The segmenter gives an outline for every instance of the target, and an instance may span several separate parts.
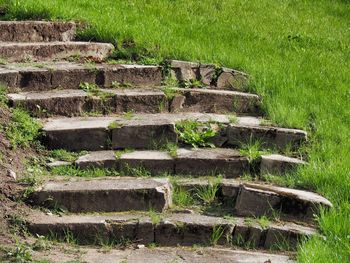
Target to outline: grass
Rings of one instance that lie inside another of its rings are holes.
[[[41,129],[41,124],[36,120],[30,117],[30,116],[27,112],[20,109],[14,109],[11,120],[5,129],[6,129],[6,136],[10,141],[13,148],[15,148],[18,146],[28,147],[34,140],[38,138],[40,129]]]
[[[160,0],[156,2],[144,1],[74,0],[70,1],[60,0],[49,1],[43,0],[19,0],[11,2],[7,18],[17,18],[78,19],[90,22],[92,26],[79,35],[81,39],[89,40],[108,41],[117,45],[118,49],[115,55],[124,59],[134,58],[142,60],[148,57],[158,60],[169,58],[215,62],[247,72],[251,77],[249,90],[263,95],[264,111],[275,124],[303,128],[309,131],[310,143],[307,152],[310,164],[300,169],[295,178],[299,185],[323,194],[333,202],[335,208],[325,213],[319,219],[321,231],[325,238],[316,236],[300,246],[298,256],[299,262],[347,262],[350,257],[349,241],[350,217],[350,157],[349,138],[350,116],[349,104],[350,92],[348,84],[350,80],[349,32],[350,10],[349,2],[344,0],[287,0],[283,1],[273,0],[230,0],[176,1]],[[1,4],[9,1],[0,0]]]

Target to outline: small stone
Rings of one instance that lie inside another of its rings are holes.
[[[141,244],[138,244],[137,247],[137,249],[141,249],[145,248],[145,245]]]
[[[170,112],[177,112],[181,110],[182,109],[186,99],[186,97],[182,95],[177,95],[171,100],[170,107]]]
[[[9,169],[7,171],[7,176],[13,178],[15,181],[17,177],[15,172],[13,170]]]

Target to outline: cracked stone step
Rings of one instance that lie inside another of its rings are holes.
[[[143,263],[182,263],[186,262],[197,263],[210,263],[218,261],[222,263],[296,263],[292,255],[288,255],[269,252],[251,251],[220,247],[202,247],[198,248],[186,247],[157,247],[153,248],[141,247],[136,249],[130,248],[101,250],[97,248],[79,247],[81,254],[79,258],[81,262],[90,263],[112,263],[117,262],[138,263],[142,262]],[[40,262],[40,260],[48,260],[53,263],[68,262],[74,262],[76,259],[76,255],[67,253],[63,254],[59,251],[55,251],[52,247],[49,254],[46,253],[33,251],[33,257]]]
[[[29,216],[27,220],[29,231],[35,235],[48,235],[52,234],[58,238],[63,238],[68,231],[79,244],[85,245],[94,244],[109,241],[119,242],[127,240],[137,244],[146,244],[155,243],[161,246],[175,246],[179,245],[183,246],[204,245],[209,246],[215,244],[226,246],[231,246],[232,244],[243,247],[250,246],[257,249],[278,249],[293,250],[297,247],[298,240],[317,234],[316,230],[313,228],[292,223],[270,223],[270,225],[264,228],[257,224],[245,222],[244,218],[234,218],[226,219],[218,217],[207,216],[196,214],[160,214],[155,218],[147,214],[126,213],[122,214],[98,215],[63,215],[62,217],[39,214]]]
[[[33,63],[13,64],[9,63],[4,65],[0,65],[0,83],[6,86],[10,87],[10,91],[16,91],[19,89],[23,91],[48,91],[56,88],[65,89],[78,89],[81,83],[89,83],[98,85],[104,87],[110,87],[113,85],[127,85],[147,87],[151,87],[160,86],[162,81],[162,74],[161,67],[156,66],[136,65],[113,65],[102,63],[90,64],[92,63],[58,62],[41,62],[39,63]]]
[[[114,48],[113,44],[105,43],[81,42],[35,42],[31,43],[19,42],[0,42],[0,58],[1,58],[8,62],[40,61],[65,60],[71,58],[80,58],[78,59],[87,58],[92,59],[95,61],[102,61],[110,55]]]
[[[35,116],[42,116],[44,110],[46,115],[78,116],[90,112],[96,112],[101,114],[114,113],[121,113],[131,111],[137,113],[149,113],[172,112],[193,112],[216,113],[224,113],[233,112],[241,114],[258,114],[258,108],[259,98],[257,95],[241,93],[232,91],[220,91],[200,89],[198,90],[192,90],[185,89],[181,90],[183,99],[182,105],[175,103],[178,98],[168,99],[161,89],[150,89],[144,88],[142,89],[101,89],[98,94],[87,93],[82,90],[72,89],[58,89],[47,91],[35,91],[29,92],[11,93],[7,95],[11,105],[15,107],[19,106],[28,110]],[[237,108],[232,107],[236,100],[241,105]],[[252,107],[249,105],[256,105]]]
[[[102,168],[112,168],[127,173],[133,173],[133,169],[144,169],[152,174],[158,174],[193,175],[195,176],[219,174],[229,178],[241,176],[244,173],[250,170],[248,158],[240,155],[236,150],[220,148],[212,149],[183,149],[179,148],[176,157],[172,157],[169,153],[162,151],[135,151],[123,153],[123,152],[117,154],[113,151],[92,152],[86,155],[80,157],[76,160],[75,165],[82,169],[98,167]]]
[[[80,213],[81,212],[105,212],[140,211],[148,211],[152,209],[155,211],[161,212],[170,207],[172,198],[171,193],[171,185],[167,179],[119,178],[104,178],[100,179],[85,180],[71,179],[67,181],[50,181],[43,184],[40,188],[36,189],[31,197],[31,201],[37,205],[43,205],[47,207],[59,206],[70,212]]]
[[[41,42],[64,41],[70,41],[74,39],[76,32],[76,24],[73,22],[57,22],[35,21],[0,21],[0,42]]]
[[[57,149],[61,148],[74,151],[87,150],[94,151],[104,149],[122,149],[126,148],[137,149],[153,149],[164,146],[165,142],[172,143],[178,143],[179,141],[175,128],[175,124],[180,121],[187,120],[195,121],[201,123],[219,123],[214,128],[218,133],[208,140],[218,147],[226,146],[231,147],[238,147],[253,140],[259,140],[263,146],[271,147],[275,147],[283,149],[287,147],[296,148],[307,139],[307,133],[301,130],[281,128],[269,126],[260,126],[261,119],[252,117],[237,117],[236,124],[232,124],[228,115],[198,113],[187,113],[169,114],[164,113],[160,114],[135,114],[131,116],[126,116],[122,115],[113,117],[84,117],[49,119],[44,125],[43,131],[46,133],[45,142],[50,149]]]
[[[283,174],[289,172],[294,171],[300,166],[302,166],[308,164],[304,161],[297,158],[294,158],[285,156],[278,154],[271,154],[269,155],[263,155],[261,156],[260,165],[260,173],[263,174]]]
[[[242,216],[260,217],[265,215],[272,216],[278,214],[283,220],[294,221],[300,221],[310,223],[314,223],[315,215],[319,215],[322,208],[326,209],[332,207],[332,204],[325,198],[315,193],[307,191],[256,183],[242,182],[232,179],[222,179],[218,184],[217,198],[231,209],[235,215]],[[197,179],[184,179],[176,181],[178,186],[192,193],[200,187],[208,187],[213,184],[207,180]]]

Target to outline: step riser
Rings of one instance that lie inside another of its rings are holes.
[[[13,94],[9,94],[10,105],[14,107],[21,107],[26,109],[34,116],[38,117],[59,115],[68,116],[80,116],[85,114],[94,113],[104,114],[129,112],[142,113],[189,112],[218,113],[232,113],[257,115],[259,110],[258,104],[258,100],[254,98],[244,98],[234,95],[218,95],[214,98],[210,98],[204,99],[206,93],[202,94],[198,100],[193,100],[189,95],[184,92],[186,96],[182,96],[185,104],[174,106],[174,99],[168,100],[163,92],[154,90],[153,94],[146,94],[140,90],[137,90],[138,94],[128,95],[125,92],[116,90],[112,93],[108,90],[100,90],[111,95],[108,98],[92,97],[81,91],[82,94],[78,96],[73,94],[74,90],[67,90],[66,94],[73,93],[68,97],[60,97],[64,93],[60,91],[55,91],[48,93],[46,98],[36,99],[35,93],[29,94],[30,98],[26,98],[27,93]],[[235,108],[231,105],[233,101],[238,101],[242,106]],[[251,108],[246,105],[253,103],[256,107]],[[18,98],[19,95],[24,97]],[[46,110],[44,114],[42,110]]]
[[[39,42],[62,41],[70,41],[74,39],[76,31],[76,27],[75,23],[71,22],[60,23],[48,22],[16,22],[12,21],[10,22],[6,22],[2,21],[0,24],[0,41],[9,42]]]
[[[64,239],[68,233],[74,237],[79,244],[86,245],[101,245],[101,243],[130,241],[141,244],[148,244],[155,243],[161,246],[174,246],[181,245],[185,246],[200,245],[211,245],[213,242],[213,232],[219,228],[220,234],[216,240],[216,244],[227,246],[236,245],[246,247],[269,249],[278,249],[281,244],[286,244],[289,246],[284,249],[295,250],[298,240],[311,234],[296,230],[278,227],[271,227],[265,230],[262,229],[258,226],[247,226],[241,223],[235,225],[228,223],[219,223],[215,224],[207,223],[189,223],[168,219],[157,224],[153,224],[148,218],[141,220],[133,220],[110,222],[68,223],[54,224],[37,224],[33,223],[29,224],[29,231],[34,234],[54,236],[55,238]]]
[[[87,58],[91,59],[95,61],[102,61],[108,57],[111,53],[113,49],[113,45],[109,44],[95,43],[82,44],[79,42],[53,42],[49,44],[38,43],[34,44],[29,44],[24,45],[23,43],[19,44],[13,43],[4,45],[0,43],[0,58],[4,59],[8,62],[15,62],[38,61],[42,62],[43,61],[64,60],[72,58],[77,58],[82,59]]]
[[[78,89],[80,84],[85,82],[101,86],[110,87],[113,82],[126,83],[136,86],[160,86],[162,81],[162,73],[160,67],[146,67],[136,68],[103,64],[101,66],[73,64],[73,66],[62,63],[60,66],[58,65],[47,68],[16,67],[15,65],[3,66],[0,69],[0,83],[13,89],[15,88],[19,88],[25,91],[48,91],[56,88],[73,89]]]

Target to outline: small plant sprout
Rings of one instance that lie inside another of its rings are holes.
[[[150,209],[148,213],[149,216],[152,222],[152,224],[156,225],[160,223],[162,219],[162,215],[159,213],[151,209]]]
[[[220,182],[210,182],[209,180],[208,185],[204,186],[199,186],[201,187],[196,188],[196,194],[197,198],[207,204],[210,204],[214,202],[216,198],[217,192],[219,189]]]
[[[253,140],[252,137],[251,137],[249,142],[241,145],[240,154],[244,156],[248,157],[250,163],[258,159],[261,155],[267,153],[263,151],[262,150],[262,143],[258,140]]]
[[[230,124],[237,124],[238,122],[238,118],[236,114],[233,113],[228,116],[228,117]]]

